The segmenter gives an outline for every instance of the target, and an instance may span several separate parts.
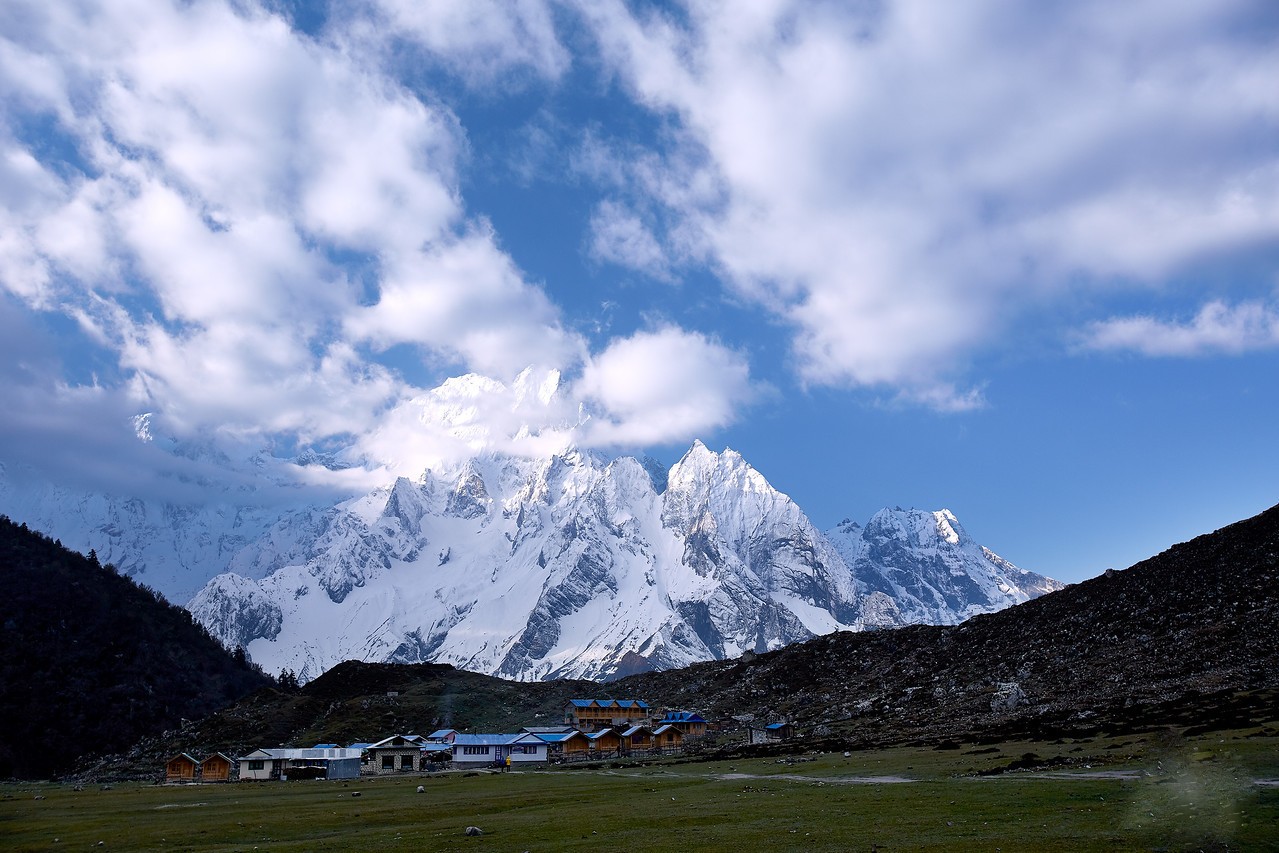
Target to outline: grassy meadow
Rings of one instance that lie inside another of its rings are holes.
[[[964,850],[1279,850],[1279,788],[1256,783],[1279,778],[1279,738],[1252,731],[1184,738],[1170,733],[1047,743],[963,744],[947,749],[904,748],[851,753],[797,753],[791,757],[523,771],[506,774],[458,772],[339,782],[240,783],[190,786],[110,785],[11,784],[0,787],[0,849],[17,851],[90,849],[215,851],[416,850],[536,850],[731,851],[741,853],[777,849],[825,851]],[[467,825],[483,828],[482,837],[466,836]],[[1013,764],[1029,767],[987,775]]]

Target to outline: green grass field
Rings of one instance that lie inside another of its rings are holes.
[[[1168,734],[1063,742],[960,746],[948,750],[901,749],[714,762],[658,763],[640,766],[364,779],[345,782],[240,783],[178,787],[128,784],[110,786],[10,785],[0,787],[0,850],[126,850],[259,851],[488,849],[506,851],[541,850],[722,851],[753,853],[774,849],[827,851],[964,850],[1279,850],[1279,789],[1255,781],[1279,778],[1279,739],[1241,732],[1185,739]],[[1034,752],[1030,770],[977,775],[1021,759]],[[485,830],[479,838],[463,834],[468,824]]]

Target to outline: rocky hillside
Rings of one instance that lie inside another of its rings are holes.
[[[716,714],[750,712],[766,719],[785,717],[812,728],[824,725],[856,741],[883,742],[952,738],[966,733],[1044,734],[1160,722],[1219,725],[1246,720],[1279,690],[1279,506],[1257,516],[1176,546],[1125,571],[1114,571],[1028,603],[951,627],[917,626],[888,631],[826,636],[770,654],[625,679],[616,689],[639,695],[660,695],[667,703],[696,705]]]
[[[56,542],[0,516],[0,650],[0,777],[41,777],[67,770],[82,753],[123,749],[145,735],[156,734],[215,711],[272,682],[261,671],[230,654],[182,609],[174,606],[97,560],[69,551]]]

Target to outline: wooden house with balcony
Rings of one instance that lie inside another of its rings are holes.
[[[708,722],[696,712],[686,711],[675,711],[671,710],[666,712],[657,723],[658,726],[671,725],[680,730],[686,737],[695,738],[705,736],[707,732]]]
[[[575,698],[569,700],[565,707],[564,725],[588,734],[602,729],[616,727],[626,728],[634,725],[651,723],[652,710],[646,702],[636,699],[587,699]]]

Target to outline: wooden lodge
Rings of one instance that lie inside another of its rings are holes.
[[[585,699],[575,698],[569,700],[565,707],[564,723],[581,732],[589,733],[616,726],[627,727],[639,724],[649,724],[651,720],[651,708],[645,701],[634,699]]]
[[[705,736],[707,732],[708,722],[696,712],[684,711],[667,711],[656,725],[671,725],[678,729],[687,737],[697,738]]]

